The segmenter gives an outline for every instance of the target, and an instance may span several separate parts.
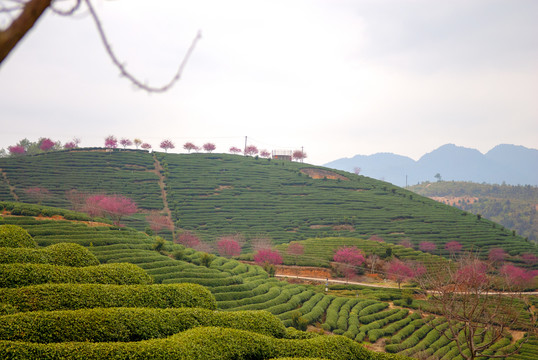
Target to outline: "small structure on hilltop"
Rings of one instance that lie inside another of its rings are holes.
[[[272,153],[272,159],[274,159],[292,161],[292,150],[273,150]]]

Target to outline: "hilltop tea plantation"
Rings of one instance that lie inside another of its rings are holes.
[[[453,241],[487,259],[489,250],[498,248],[506,250],[506,261],[532,273],[538,264],[524,261],[538,254],[536,245],[488,220],[429,199],[390,184],[354,174],[296,162],[222,154],[170,154],[131,150],[78,149],[37,155],[0,158],[0,357],[8,359],[289,359],[395,360],[412,358],[437,360],[463,359],[471,350],[446,336],[448,329],[455,329],[457,338],[465,337],[465,323],[451,320],[429,304],[430,296],[414,282],[406,281],[400,286],[374,287],[335,281],[330,284],[274,277],[270,267],[253,265],[257,244],[264,242],[282,255],[285,266],[293,270],[333,271],[334,253],[341,247],[359,248],[365,256],[421,263],[427,269],[451,269],[453,254],[444,247]],[[508,304],[518,318],[497,339],[491,331],[477,332],[473,342],[485,346],[483,359],[508,354],[522,346],[510,359],[538,359],[538,338],[528,330],[536,329],[537,296],[528,293]],[[92,196],[119,195],[134,200],[139,210],[120,219],[96,218],[76,198]],[[216,256],[219,237],[232,236],[241,244],[241,255]],[[175,226],[154,234],[149,214],[161,214]],[[178,242],[180,236],[187,234],[199,237],[207,248],[196,250]],[[428,251],[415,250],[423,243],[433,244]],[[300,244],[300,255],[289,251]]]
[[[524,253],[536,253],[536,247],[521,237],[488,220],[434,201],[388,183],[353,174],[295,162],[222,154],[170,154],[131,150],[112,151],[79,149],[28,156],[0,158],[0,200],[27,202],[66,208],[73,207],[66,193],[73,190],[88,194],[120,194],[134,200],[142,212],[125,218],[122,223],[142,231],[147,228],[144,212],[168,210],[172,222],[182,231],[190,231],[211,244],[219,236],[239,233],[247,240],[242,249],[249,251],[249,238],[267,237],[276,244],[321,237],[344,237],[367,238],[376,234],[394,245],[407,238],[415,247],[425,241],[437,244],[437,255],[447,255],[442,246],[451,241],[458,241],[468,250],[480,250],[485,254],[490,248],[503,247],[512,257]],[[26,190],[37,187],[46,189],[48,195],[37,199]],[[172,234],[165,231],[162,235],[171,240]]]

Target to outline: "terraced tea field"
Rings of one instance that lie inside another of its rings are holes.
[[[244,264],[234,260],[216,257],[204,267],[204,254],[167,242],[161,252],[154,250],[155,242],[153,238],[129,228],[119,230],[104,226],[91,227],[86,224],[68,221],[40,220],[33,217],[6,216],[0,219],[0,224],[16,224],[27,230],[43,251],[53,244],[68,242],[86,246],[102,265],[126,262],[138,265],[150,275],[157,284],[170,285],[181,283],[201,284],[209,289],[216,301],[216,307],[223,312],[232,314],[236,312],[266,310],[282,321],[285,326],[312,325],[335,334],[340,334],[357,342],[379,346],[387,352],[417,357],[430,356],[434,358],[452,359],[457,357],[457,346],[439,334],[444,327],[442,318],[424,318],[416,311],[406,306],[406,293],[398,290],[362,290],[359,286],[352,297],[343,297],[324,293],[322,288],[303,285],[296,285],[270,278],[260,267]],[[530,359],[536,352],[536,341],[532,340],[524,346],[523,352],[513,358]],[[515,344],[508,338],[502,338],[490,349],[492,354],[507,350]],[[21,286],[20,291],[31,292],[33,286]],[[149,311],[143,317],[157,316],[162,320],[163,314],[150,315]],[[6,295],[2,295],[0,302],[8,301]],[[299,336],[319,338],[313,334]],[[211,330],[203,336],[211,338]],[[310,346],[310,354],[318,354]],[[238,340],[242,335],[234,333]],[[379,298],[390,299],[383,302]],[[63,312],[62,316],[72,316]]]
[[[64,192],[73,189],[88,192],[118,193],[133,198],[143,211],[162,210],[165,206],[159,185],[160,177],[164,178],[167,202],[172,214],[172,220],[184,230],[192,231],[206,241],[213,242],[219,236],[241,233],[247,240],[258,237],[267,237],[280,244],[312,238],[341,237],[368,238],[373,235],[381,236],[386,242],[396,244],[407,238],[416,246],[425,240],[437,244],[436,255],[449,255],[442,246],[450,241],[459,241],[467,250],[480,248],[485,254],[490,248],[503,247],[514,259],[521,253],[538,253],[535,245],[487,220],[426,198],[384,182],[353,174],[299,163],[223,154],[179,154],[149,153],[141,151],[82,151],[55,152],[42,155],[0,159],[0,200],[15,200],[32,201],[24,190],[30,187],[41,186],[50,190],[53,196],[42,199],[44,205],[69,206]],[[125,219],[127,225],[144,231],[144,213]],[[314,173],[328,174],[335,175],[318,178],[309,177]],[[251,244],[247,241],[243,250],[248,252]]]

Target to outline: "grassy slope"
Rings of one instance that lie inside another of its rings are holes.
[[[503,247],[513,255],[525,252],[536,252],[535,247],[493,223],[381,181],[336,170],[350,180],[312,179],[300,171],[306,168],[325,169],[306,164],[276,161],[224,154],[194,154],[186,155],[156,153],[165,179],[168,203],[175,221],[179,219],[182,229],[192,230],[207,240],[212,241],[218,236],[240,232],[248,238],[261,235],[270,237],[277,243],[327,236],[368,237],[375,234],[394,244],[407,237],[416,245],[423,241],[435,241],[440,249],[444,243],[454,240],[462,242],[466,248],[479,248]],[[53,197],[43,200],[44,204],[66,206],[65,191],[72,189],[91,192],[103,191],[132,197],[144,209],[162,209],[163,205],[152,155],[141,151],[116,151],[111,153],[76,151],[52,153],[36,156],[0,159],[0,167],[3,175],[0,179],[0,200],[14,200],[11,191],[5,191],[8,185],[13,186],[15,194],[23,201],[32,201],[24,193],[25,188],[39,185],[53,192]],[[141,229],[145,227],[143,223],[127,219],[127,223]],[[139,214],[134,220],[142,218]]]

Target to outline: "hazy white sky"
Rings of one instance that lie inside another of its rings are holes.
[[[486,152],[499,143],[510,143],[538,149],[538,0],[269,0],[202,0],[190,1],[168,0],[93,0],[114,49],[128,69],[154,86],[166,82],[171,77],[199,28],[203,35],[186,68],[182,79],[169,93],[151,95],[134,89],[127,80],[120,78],[105,52],[91,18],[82,10],[76,17],[66,18],[48,12],[0,67],[0,148],[5,148],[25,137],[33,141],[43,136],[64,142],[79,136],[82,146],[102,146],[106,136],[140,138],[156,147],[167,137],[176,144],[175,152],[183,152],[182,144],[189,140],[199,145],[209,141],[217,144],[217,151],[226,152],[230,146],[243,147],[245,136],[260,149],[304,149],[310,163],[322,164],[338,158],[380,152],[391,152],[416,158],[448,142]]]

